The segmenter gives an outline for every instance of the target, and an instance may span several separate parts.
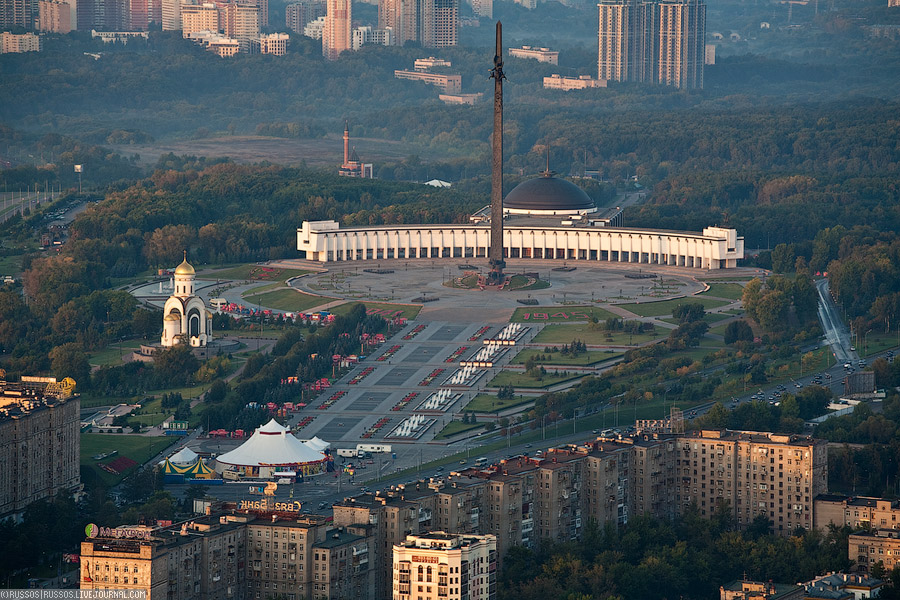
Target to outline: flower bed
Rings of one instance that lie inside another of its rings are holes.
[[[427,386],[431,384],[438,377],[446,370],[442,368],[438,368],[433,371],[417,385],[422,386]]]
[[[310,424],[316,417],[314,416],[306,416],[293,427],[293,432],[304,428]]]
[[[338,400],[342,397],[348,393],[345,391],[338,391],[317,407],[318,410],[325,410],[334,404]]]
[[[425,329],[426,325],[422,324],[416,326],[416,327],[401,339],[405,340],[410,340],[423,330]]]
[[[363,379],[374,371],[374,367],[366,367],[365,369],[353,377],[348,383],[351,385],[355,385],[359,383]]]
[[[368,439],[375,435],[378,431],[384,427],[392,420],[388,417],[382,417],[377,421],[362,434],[361,438]]]
[[[460,357],[469,347],[467,346],[461,346],[448,357],[445,361],[447,363],[452,363],[457,361]]]
[[[400,401],[393,407],[392,406],[392,411],[398,411],[402,410],[408,406],[419,394],[417,391],[409,393]]]
[[[383,354],[376,359],[376,361],[384,361],[389,359],[403,346],[399,345],[395,345],[390,348]]]
[[[490,326],[483,326],[474,334],[468,340],[473,342],[478,340],[490,330]]]

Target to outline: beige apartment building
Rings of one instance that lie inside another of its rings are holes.
[[[856,528],[891,529],[900,529],[900,501],[893,499],[887,499],[826,494],[822,494],[815,499],[815,528],[820,529],[825,529],[831,524],[838,526],[848,526]]]
[[[393,544],[392,563],[392,599],[399,600],[492,600],[496,597],[497,559],[496,538],[492,535],[461,535],[439,531],[421,535],[408,535],[402,544]]]
[[[448,74],[434,73],[422,71],[396,70],[394,72],[396,78],[423,82],[437,87],[447,94],[457,94],[461,92],[461,75],[457,74]]]
[[[848,558],[856,564],[856,571],[863,573],[871,573],[872,566],[880,562],[884,565],[885,569],[889,572],[900,563],[900,532],[892,530],[866,530],[850,534],[848,542]]]
[[[76,18],[75,2],[64,2],[56,0],[39,0],[38,4],[39,14],[39,31],[67,34],[72,31],[75,27],[77,23]]]
[[[680,508],[695,502],[703,516],[712,515],[718,506],[728,503],[739,525],[746,526],[760,513],[770,518],[775,532],[789,534],[799,526],[808,529],[814,526],[814,498],[827,491],[827,446],[825,441],[805,436],[754,432],[705,430],[680,436],[675,440],[677,478],[676,487],[676,501]]]
[[[198,5],[185,5],[181,6],[181,17],[183,38],[187,39],[191,38],[192,34],[204,31],[219,32],[219,12],[215,4],[211,3],[205,3]]]
[[[80,397],[74,393],[76,383],[68,378],[60,382],[48,377],[23,377],[21,382],[8,382],[0,379],[0,463],[4,466],[0,471],[0,516],[17,515],[22,513],[28,505],[38,500],[52,498],[61,491],[74,493],[80,489]],[[13,35],[4,31],[0,38]]]
[[[352,40],[351,34],[352,22],[352,0],[326,0],[326,7],[325,24],[323,30],[323,56],[328,60],[337,60],[341,53],[351,48]]]
[[[259,19],[259,10],[256,6],[252,6],[229,3],[225,5],[220,18],[224,35],[238,41],[241,52],[248,52],[252,41],[258,39],[260,34]]]
[[[514,57],[528,59],[532,59],[549,64],[558,65],[559,52],[551,50],[545,47],[522,46],[521,48],[510,48],[508,51],[509,56]]]
[[[607,87],[607,80],[593,79],[589,75],[585,75],[574,77],[566,76],[562,76],[558,74],[554,74],[543,78],[543,87],[546,89],[556,89],[566,91],[595,88],[603,88]]]
[[[237,600],[280,597],[286,600],[373,599],[372,572],[369,562],[370,542],[366,537],[332,525],[326,517],[306,515],[289,518],[280,513],[257,514],[234,513],[226,515],[204,516],[170,528],[123,527],[111,529],[94,525],[81,547],[81,589],[138,589],[146,591],[148,600]]]

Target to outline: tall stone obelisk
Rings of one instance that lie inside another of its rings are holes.
[[[496,24],[496,44],[493,68],[490,75],[494,80],[494,114],[492,144],[492,180],[491,203],[491,241],[489,258],[491,270],[489,280],[490,284],[497,285],[503,283],[504,279],[503,270],[505,266],[503,247],[503,82],[505,75],[503,71],[502,26],[500,20]]]

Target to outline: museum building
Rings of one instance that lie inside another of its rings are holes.
[[[589,196],[576,185],[547,171],[539,177],[522,182],[508,194],[503,202],[504,224],[504,256],[508,259],[530,259],[609,262],[675,266],[710,270],[736,267],[739,260],[744,259],[744,239],[733,229],[714,226],[699,232],[659,230],[622,227],[622,212],[619,208],[600,211]],[[470,224],[390,225],[343,228],[334,220],[304,221],[297,233],[297,247],[303,258],[324,263],[368,260],[462,258],[487,258],[490,246],[490,208],[486,207],[470,216]]]

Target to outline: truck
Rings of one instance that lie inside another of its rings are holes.
[[[242,475],[240,472],[231,470],[226,470],[222,472],[222,477],[224,480],[239,481],[241,480]]]
[[[356,449],[358,453],[391,453],[391,446],[387,444],[357,444]]]

